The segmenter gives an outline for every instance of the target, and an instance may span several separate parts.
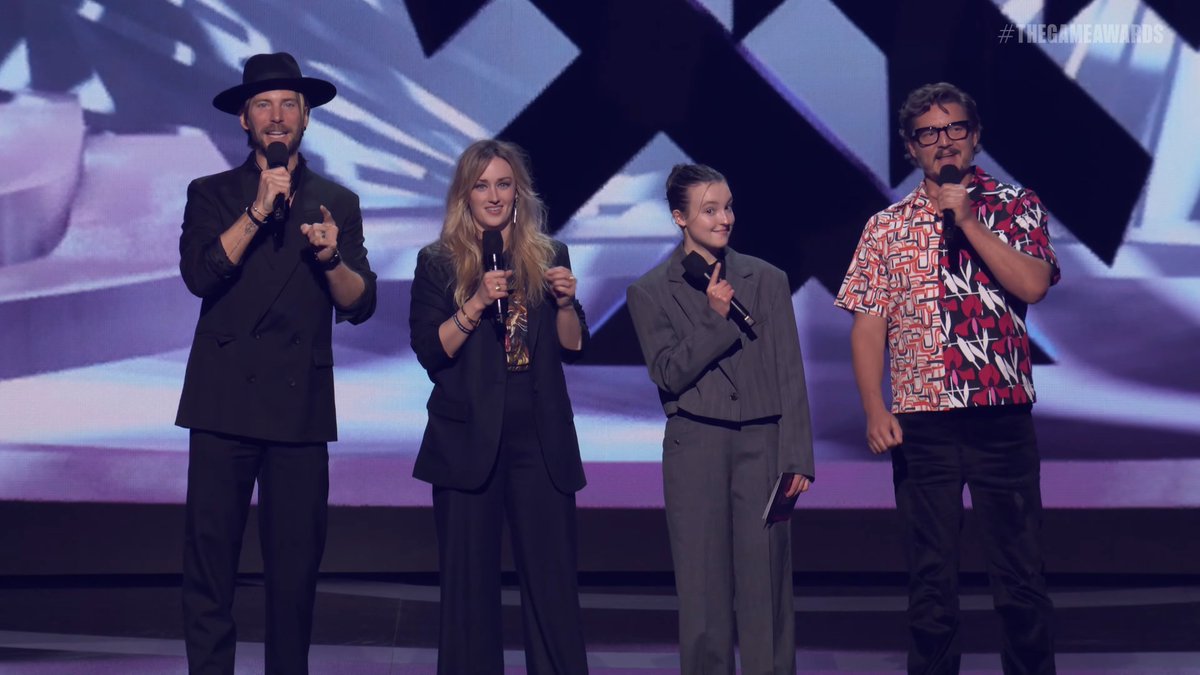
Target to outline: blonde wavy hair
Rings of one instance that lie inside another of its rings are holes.
[[[489,139],[474,142],[460,155],[446,199],[446,212],[439,243],[443,253],[447,255],[455,271],[455,303],[461,306],[475,293],[483,273],[481,240],[482,234],[470,212],[469,198],[472,188],[494,157],[508,162],[512,169],[516,194],[516,219],[507,226],[510,230],[507,245],[511,265],[514,272],[512,286],[516,293],[523,295],[528,306],[536,306],[543,302],[547,287],[543,277],[555,259],[552,240],[545,232],[546,208],[534,189],[526,153],[517,144]]]

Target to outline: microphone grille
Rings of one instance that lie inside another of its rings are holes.
[[[961,181],[963,175],[961,170],[957,166],[951,165],[945,165],[939,170],[938,184],[943,185],[949,183],[957,183]]]
[[[283,142],[273,142],[266,147],[264,155],[269,168],[274,168],[286,166],[288,161],[288,148]]]
[[[494,255],[501,256],[503,249],[503,239],[501,233],[495,230],[485,230],[482,235],[482,247],[485,258]]]

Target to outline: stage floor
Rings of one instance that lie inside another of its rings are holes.
[[[165,576],[0,578],[0,671],[8,675],[182,673],[186,670],[180,629],[178,578]],[[1056,605],[1060,673],[1200,674],[1200,578],[1075,577],[1050,580]],[[320,584],[310,661],[314,675],[344,673],[371,675],[436,672],[437,586],[431,575],[385,576],[328,576]],[[902,579],[895,575],[849,578],[825,575],[797,576],[797,660],[799,673],[891,673],[904,669],[904,593]],[[618,575],[583,575],[581,598],[592,673],[677,673],[675,600],[669,576],[661,574]],[[963,672],[1000,673],[998,624],[981,578],[968,576],[963,592]],[[239,623],[238,673],[262,672],[262,589],[259,577],[243,576],[234,611]],[[523,673],[519,603],[515,585],[508,584],[503,594],[506,673]]]

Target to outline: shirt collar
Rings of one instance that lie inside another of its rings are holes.
[[[243,165],[244,169],[255,174],[261,173],[262,169],[257,162],[255,151],[251,150],[248,155]],[[306,159],[302,153],[297,153],[297,160],[296,169],[292,172],[294,177],[301,174],[303,169],[306,165]]]

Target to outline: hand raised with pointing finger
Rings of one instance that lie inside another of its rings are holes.
[[[313,249],[314,255],[319,262],[328,262],[337,250],[337,240],[339,229],[331,214],[325,206],[321,204],[320,209],[323,215],[323,222],[315,224],[304,223],[300,227],[301,233],[307,236],[310,245]]]
[[[717,262],[711,273],[706,291],[709,306],[724,318],[728,318],[734,293],[734,289],[727,281],[720,278],[721,263]]]

